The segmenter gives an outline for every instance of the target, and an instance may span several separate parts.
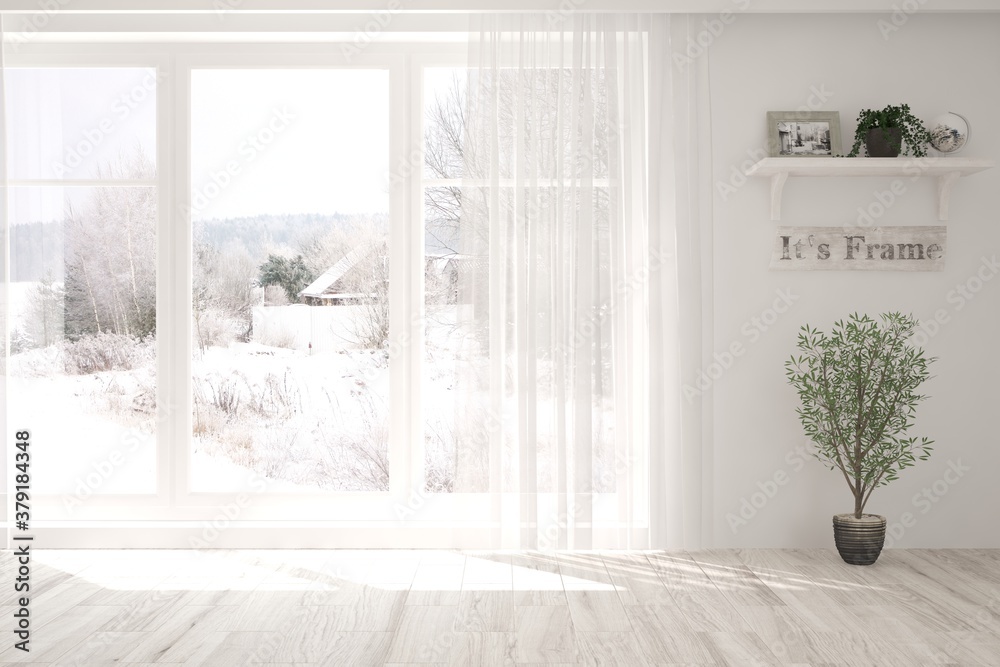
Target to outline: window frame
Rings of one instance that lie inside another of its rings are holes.
[[[54,179],[7,179],[9,188],[24,187],[102,187],[110,184],[114,187],[155,187],[157,191],[157,219],[156,234],[157,262],[156,311],[158,324],[166,314],[163,287],[161,279],[168,239],[164,174],[171,156],[164,154],[160,147],[168,144],[165,136],[166,124],[160,122],[168,110],[163,88],[160,84],[160,77],[169,60],[161,53],[116,53],[98,49],[65,49],[47,45],[38,54],[26,49],[24,54],[5,54],[5,68],[151,68],[157,72],[156,120],[156,178],[151,180],[76,178]],[[147,494],[94,494],[86,498],[80,507],[67,507],[65,495],[34,495],[35,516],[54,515],[54,521],[87,519],[90,512],[104,513],[120,504],[147,510],[165,502],[167,497],[161,474],[166,464],[164,448],[159,446],[169,434],[170,422],[160,416],[165,397],[165,373],[169,370],[164,343],[158,334],[156,342],[156,385],[157,415],[155,431],[156,447],[155,492]],[[49,521],[32,521],[35,525],[45,526]]]
[[[205,545],[219,548],[330,547],[424,547],[483,548],[500,546],[512,537],[499,519],[517,499],[498,492],[435,494],[424,492],[424,419],[422,401],[424,294],[424,190],[437,182],[425,178],[423,163],[424,68],[465,66],[468,46],[463,43],[407,42],[371,43],[359,54],[344,49],[345,42],[315,43],[219,43],[107,44],[39,42],[26,45],[6,57],[6,67],[156,67],[157,75],[157,389],[156,493],[94,495],[70,513],[59,496],[33,497],[38,538],[49,546],[180,548]],[[388,493],[286,493],[194,492],[189,489],[192,426],[191,241],[191,73],[196,69],[387,68],[390,88],[390,313],[390,343],[401,351],[391,357],[390,404],[390,489]],[[596,494],[610,497],[595,500],[595,530],[598,525],[598,505],[617,509],[615,494]]]

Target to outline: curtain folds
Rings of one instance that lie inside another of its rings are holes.
[[[466,99],[457,293],[462,348],[456,359],[455,492],[490,493],[494,546],[501,548],[573,549],[690,546],[698,544],[702,509],[700,405],[682,397],[680,377],[692,359],[701,361],[700,156],[708,147],[697,145],[699,113],[705,111],[696,94],[697,68],[677,67],[669,56],[687,21],[671,22],[670,16],[575,14],[481,16],[471,32]]]
[[[7,425],[7,376],[9,343],[8,338],[8,240],[7,199],[8,195],[7,176],[7,145],[5,79],[5,53],[7,49],[4,26],[4,15],[0,12],[0,246],[3,250],[0,254],[0,348],[0,424]],[[5,500],[9,492],[7,486],[10,478],[5,463],[12,459],[8,457],[8,439],[13,435],[9,428],[5,428],[0,440],[3,444],[4,464],[0,464],[0,470],[3,474],[3,480],[0,484]],[[4,502],[3,516],[4,526],[4,548],[10,548],[10,529],[7,516],[9,503]]]

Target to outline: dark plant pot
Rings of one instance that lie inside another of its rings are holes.
[[[899,127],[884,128],[876,127],[868,130],[865,143],[868,155],[871,157],[896,157],[900,154],[902,133]],[[890,140],[886,140],[886,133],[888,134]]]
[[[840,555],[845,562],[855,565],[869,565],[875,563],[879,556],[884,543],[886,528],[886,518],[881,516],[870,514],[863,514],[861,519],[857,519],[851,513],[834,515],[833,520],[835,543]]]

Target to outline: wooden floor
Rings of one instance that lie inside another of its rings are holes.
[[[29,655],[13,648],[14,581],[17,567],[9,551],[0,557],[2,663],[73,665],[201,665],[220,667],[254,664],[315,665],[612,665],[632,667],[647,665],[792,665],[817,667],[833,665],[1000,665],[1000,550],[887,550],[873,567],[848,566],[828,550],[722,550],[695,552],[571,552],[567,553],[394,551],[38,551],[32,556]]]

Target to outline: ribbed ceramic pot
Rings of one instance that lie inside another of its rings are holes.
[[[853,513],[833,515],[833,521],[835,542],[839,553],[845,562],[856,565],[869,565],[875,563],[879,556],[884,544],[886,529],[886,519],[882,516],[864,513],[860,519],[855,518]]]
[[[896,127],[885,128],[877,127],[868,130],[865,141],[867,153],[869,157],[896,157],[900,154],[902,133],[900,128]],[[886,135],[888,134],[889,139],[887,142]]]

